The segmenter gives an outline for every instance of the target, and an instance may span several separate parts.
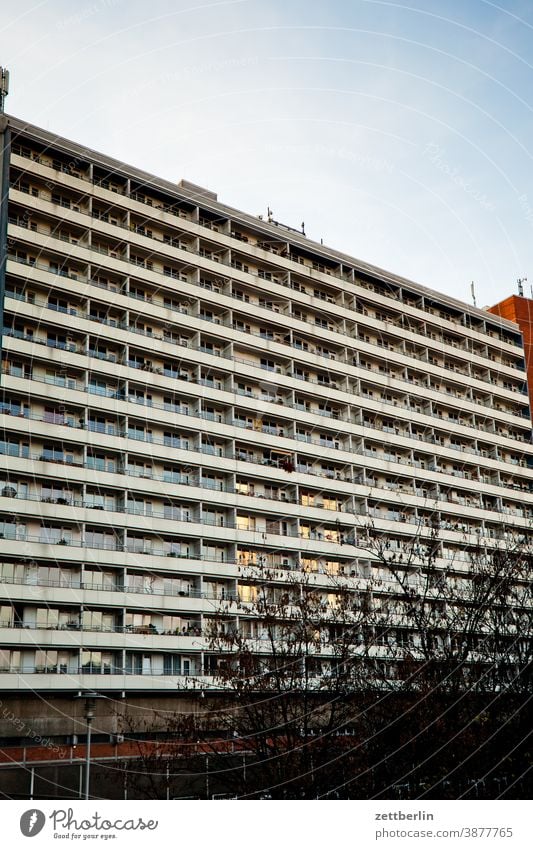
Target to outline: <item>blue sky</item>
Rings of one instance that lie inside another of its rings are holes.
[[[2,15],[0,63],[12,72],[8,112],[172,180],[188,179],[217,191],[221,200],[251,213],[264,213],[270,205],[276,219],[297,226],[304,220],[310,237],[464,300],[470,300],[470,281],[475,281],[478,306],[492,303],[516,291],[516,279],[526,276],[533,285],[533,61],[533,4],[527,0],[461,0],[284,0],[176,0],[93,0],[33,2],[20,0]]]

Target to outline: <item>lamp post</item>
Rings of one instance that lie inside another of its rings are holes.
[[[90,782],[91,750],[91,740],[92,722],[95,715],[96,699],[103,698],[97,692],[89,691],[76,696],[75,698],[84,699],[84,717],[86,721],[87,729],[86,757],[85,776],[83,798],[89,799]]]

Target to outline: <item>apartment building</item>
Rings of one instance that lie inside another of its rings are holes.
[[[209,683],[219,660],[209,643],[210,626],[223,615],[228,628],[254,635],[254,618],[242,606],[254,598],[257,568],[269,569],[276,587],[295,574],[311,574],[327,605],[332,576],[343,576],[357,594],[368,577],[384,571],[362,542],[360,530],[369,521],[399,548],[415,528],[439,526],[438,560],[462,564],[471,546],[502,537],[502,527],[527,530],[531,519],[531,425],[522,339],[515,324],[313,242],[292,228],[226,207],[213,193],[183,181],[176,186],[12,117],[3,116],[6,247],[0,454],[0,688],[6,692],[60,694],[80,692],[165,694],[185,691],[195,677]]]

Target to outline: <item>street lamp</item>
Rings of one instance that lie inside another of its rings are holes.
[[[96,700],[104,697],[93,691],[87,691],[74,697],[78,699],[84,699],[84,716],[87,726],[86,759],[84,793],[83,797],[87,800],[89,799],[90,779],[91,736],[92,724],[95,714],[96,704]]]

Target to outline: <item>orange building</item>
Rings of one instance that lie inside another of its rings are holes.
[[[518,325],[523,336],[525,358],[530,404],[530,409],[533,410],[533,299],[517,295],[510,296],[487,310],[492,313],[514,322]]]

